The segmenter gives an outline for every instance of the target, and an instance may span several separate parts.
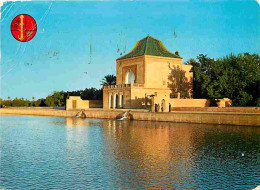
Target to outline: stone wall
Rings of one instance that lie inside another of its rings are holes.
[[[177,107],[209,107],[210,103],[210,100],[204,99],[169,99],[169,101],[171,104],[172,108]]]
[[[103,101],[101,100],[83,100],[79,97],[81,96],[70,96],[69,99],[66,100],[66,110],[79,110],[93,108],[102,108],[103,106]],[[73,107],[73,102],[74,100],[76,104],[76,108]]]
[[[103,106],[103,101],[101,100],[86,100],[89,101],[89,108],[102,108]]]
[[[134,109],[131,113],[134,120],[162,121],[174,122],[189,123],[215,124],[237,125],[260,126],[260,113],[252,113],[216,112],[187,112],[182,111],[174,112],[154,113],[142,111],[134,111]],[[29,115],[52,116],[70,117],[74,117],[78,111],[70,111],[50,109],[28,109],[2,108],[0,110],[0,114],[12,114]],[[89,118],[106,118],[115,119],[117,115],[125,111],[122,110],[106,110],[90,109],[85,111],[85,112]]]
[[[89,101],[85,100],[82,100],[80,96],[70,96],[69,99],[66,100],[66,110],[71,110],[75,109],[77,110],[84,109],[88,109],[89,107]]]
[[[172,107],[171,111],[178,111],[195,112],[226,112],[243,113],[256,113],[260,114],[260,107],[224,107],[226,108],[218,107],[185,107]]]

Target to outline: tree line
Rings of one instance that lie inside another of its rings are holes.
[[[193,98],[204,98],[213,100],[225,98],[229,98],[233,101],[233,106],[260,106],[260,100],[259,96],[260,92],[260,58],[258,54],[243,53],[237,55],[231,54],[222,58],[214,59],[210,58],[205,55],[201,54],[195,59],[191,59],[184,64],[191,64],[193,73],[193,84],[191,84],[185,79],[185,73],[178,71],[178,68],[171,68],[171,73],[168,79],[173,82],[177,76],[179,84],[171,83],[167,86],[182,94],[182,95],[188,97],[187,90],[193,85]],[[47,106],[51,107],[58,106],[65,106],[66,100],[69,96],[79,96],[84,100],[103,100],[103,95],[102,88],[98,89],[94,88],[86,88],[85,90],[71,91],[63,92],[65,91],[56,91],[49,95],[45,98],[41,98],[36,100],[33,96],[31,101],[23,98],[16,98],[11,100],[9,96],[7,100],[0,99],[1,105],[18,107],[33,106]],[[107,75],[100,81],[102,86],[107,85],[112,85],[116,84],[116,76],[112,75]]]
[[[69,91],[55,91],[50,95],[44,98],[42,98],[35,100],[35,97],[32,97],[32,100],[30,100],[22,98],[17,98],[17,97],[12,100],[9,96],[6,101],[0,98],[0,107],[61,107],[66,105],[66,99],[70,96],[80,96],[82,100],[102,100],[103,98],[103,92],[102,88],[98,89],[91,87],[93,88],[86,88],[85,90]],[[100,81],[100,85],[103,87],[105,85],[115,85],[116,83],[116,76],[114,75],[107,75]]]
[[[191,64],[193,67],[193,98],[204,98],[213,100],[220,99],[225,97],[231,99],[233,106],[260,106],[260,63],[260,58],[258,54],[243,53],[237,55],[231,54],[227,56],[221,58],[215,59],[210,58],[205,55],[201,54],[196,59],[192,59],[187,62],[187,64]]]
[[[4,100],[0,99],[1,105],[1,107],[7,106],[8,107],[54,107],[59,106],[57,107],[65,106],[66,102],[66,99],[70,96],[79,96],[84,100],[102,100],[103,96],[103,94],[102,89],[90,88],[86,88],[85,90],[71,91],[63,92],[65,91],[55,91],[50,95],[49,95],[45,98],[41,98],[36,100],[33,96],[31,101],[23,98],[14,98],[12,101],[10,97],[9,96],[7,100]]]

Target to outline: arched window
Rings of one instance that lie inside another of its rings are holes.
[[[130,70],[126,73],[125,84],[130,84],[135,83],[135,74]]]
[[[109,107],[112,108],[112,95],[113,94],[109,95]]]
[[[120,101],[119,105],[121,109],[123,106],[123,94],[121,94],[120,96],[120,100],[119,103]]]
[[[114,97],[114,108],[118,108],[118,98],[119,100],[118,95],[119,94],[115,94]]]

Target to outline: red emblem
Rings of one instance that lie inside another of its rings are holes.
[[[26,42],[32,39],[35,35],[37,31],[37,25],[34,19],[29,15],[25,14],[21,14],[21,15],[16,16],[13,20],[11,24],[11,32],[14,38],[19,41],[24,42]]]

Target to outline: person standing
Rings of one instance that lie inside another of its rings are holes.
[[[155,112],[157,112],[157,104],[155,104]]]
[[[171,112],[171,103],[169,103],[169,112]]]
[[[164,109],[163,106],[164,106],[162,102],[161,107],[161,109],[162,113]]]

